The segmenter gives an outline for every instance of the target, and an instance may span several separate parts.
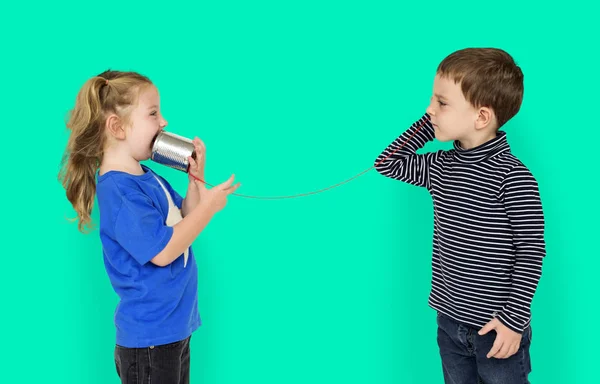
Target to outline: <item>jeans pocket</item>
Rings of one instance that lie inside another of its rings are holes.
[[[521,346],[530,344],[532,335],[531,326],[529,326],[523,331],[521,339]]]

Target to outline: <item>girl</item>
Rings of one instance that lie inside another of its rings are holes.
[[[122,383],[189,383],[191,334],[201,325],[197,305],[197,268],[191,244],[217,212],[226,206],[227,197],[240,186],[232,185],[233,175],[225,182],[209,190],[200,180],[204,179],[204,144],[196,137],[194,141],[197,162],[190,157],[190,177],[185,200],[174,190],[167,181],[139,162],[150,158],[153,139],[168,124],[161,114],[158,90],[147,77],[133,72],[107,71],[88,80],[81,89],[67,124],[70,134],[59,177],[78,216],[80,232],[91,223],[91,213],[95,196],[98,200],[100,232],[105,267],[112,285],[120,300],[115,313],[116,338],[115,355],[116,369]]]

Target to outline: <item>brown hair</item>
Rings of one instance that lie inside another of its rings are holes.
[[[77,95],[75,105],[69,116],[66,126],[70,131],[68,142],[62,159],[59,179],[66,190],[66,195],[76,212],[79,220],[78,229],[84,233],[86,225],[91,227],[91,216],[96,190],[96,173],[102,161],[106,135],[104,127],[107,118],[111,113],[115,113],[126,122],[132,107],[137,103],[139,94],[144,87],[153,84],[148,78],[135,72],[125,72],[108,70],[91,78],[84,83]]]
[[[467,48],[451,53],[438,66],[437,73],[442,77],[452,79],[456,83],[461,83],[461,88],[466,100],[475,107],[488,107],[494,110],[499,128],[519,112],[524,92],[523,74],[520,68],[509,54],[501,49],[493,48]]]

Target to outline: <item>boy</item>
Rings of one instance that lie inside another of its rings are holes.
[[[523,74],[510,55],[499,49],[468,48],[452,53],[439,64],[434,81],[433,94],[425,115],[390,145],[376,160],[376,169],[381,175],[429,189],[434,205],[434,221],[432,271],[432,286],[428,304],[437,311],[438,332],[437,337],[445,382],[457,384],[466,383],[507,384],[529,383],[527,377],[531,370],[529,351],[531,338],[530,305],[541,275],[542,261],[545,256],[544,219],[537,182],[530,172],[510,151],[505,132],[497,131],[520,110],[523,94]],[[415,153],[434,138],[454,142],[454,149],[423,154]]]

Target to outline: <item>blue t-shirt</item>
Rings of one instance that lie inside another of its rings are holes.
[[[164,189],[168,191],[175,206],[170,209],[181,209],[182,198],[164,179],[142,164],[144,175],[134,175],[117,171],[111,171],[98,176],[96,190],[100,215],[100,237],[102,243],[105,267],[112,285],[120,300],[115,312],[116,342],[120,346],[138,348],[169,343],[185,339],[201,325],[197,301],[197,267],[192,248],[164,268],[156,265],[149,261],[162,251],[172,237],[173,229],[165,223],[169,214],[169,201]]]

